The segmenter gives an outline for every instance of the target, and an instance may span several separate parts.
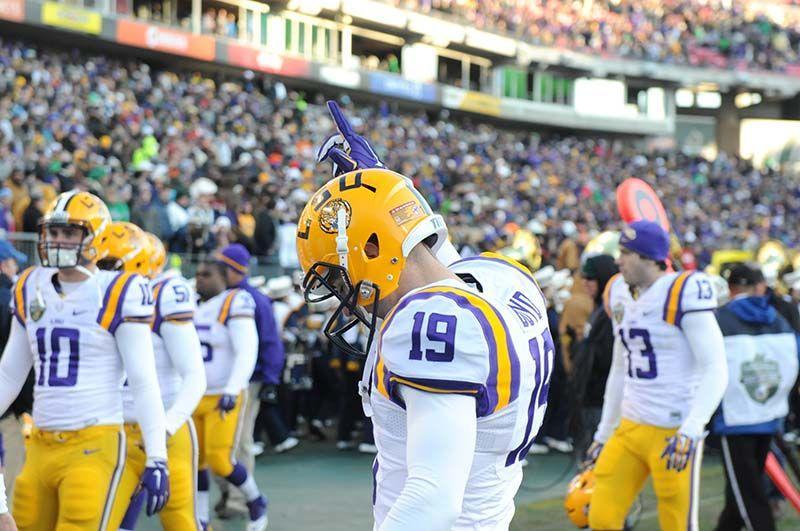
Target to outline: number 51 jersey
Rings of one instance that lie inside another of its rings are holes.
[[[682,320],[687,313],[716,310],[716,296],[711,282],[705,274],[698,272],[666,273],[637,298],[631,297],[627,285],[620,276],[609,281],[606,304],[614,324],[616,338],[622,343],[626,364],[626,372],[621,416],[638,423],[667,428],[680,426],[687,416],[692,398],[697,391],[699,377],[695,367],[695,359],[681,326]]]
[[[406,453],[406,417],[398,386],[403,385],[433,393],[455,393],[476,397],[477,437],[473,462],[464,496],[463,508],[453,529],[506,529],[514,513],[514,497],[522,478],[520,463],[538,430],[541,419],[536,413],[546,400],[546,373],[540,364],[543,357],[552,356],[552,345],[529,340],[513,312],[492,296],[480,293],[461,282],[452,280],[438,283],[407,294],[386,317],[377,340],[377,353],[368,400],[374,424],[375,441],[379,451],[374,468],[376,480],[374,511],[377,528],[381,523],[402,491],[407,476]]]
[[[78,287],[62,296],[54,287],[53,278],[58,270],[54,268],[32,267],[21,274],[13,290],[11,306],[14,316],[25,329],[28,336],[35,374],[33,414],[34,424],[42,430],[76,430],[95,425],[121,424],[123,420],[121,388],[124,380],[123,365],[114,334],[118,326],[126,321],[151,322],[153,314],[153,302],[147,279],[135,274],[104,271],[98,271]],[[149,335],[142,341],[150,341]]]

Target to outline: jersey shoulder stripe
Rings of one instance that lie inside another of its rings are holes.
[[[621,273],[616,273],[608,280],[604,289],[602,296],[603,305],[607,314],[610,318],[612,316],[611,301],[611,294],[613,285],[621,278]]]
[[[535,286],[540,295],[544,298],[544,296],[538,283],[529,269],[521,263],[515,260],[498,253],[490,252],[484,252],[477,256],[464,258],[453,263],[450,267],[463,263],[474,261],[489,261],[505,265],[519,272]]]
[[[489,375],[485,385],[488,404],[487,409],[491,412],[495,412],[505,407],[518,397],[520,382],[520,362],[514,347],[511,335],[503,317],[491,304],[478,295],[463,289],[446,286],[436,286],[421,290],[403,299],[387,316],[381,329],[378,349],[380,353],[384,334],[389,327],[395,315],[413,301],[425,300],[437,297],[443,297],[452,301],[461,308],[470,312],[478,321],[489,348],[488,358],[489,366]],[[376,386],[379,392],[387,398],[391,398],[387,384],[391,383],[391,376],[381,356],[376,365]],[[452,389],[440,388],[439,392],[453,392]],[[433,387],[434,381],[428,381],[429,387]]]
[[[122,321],[121,313],[126,294],[129,286],[136,275],[130,272],[122,272],[113,279],[107,288],[104,298],[97,320],[101,327],[113,333]]]
[[[151,328],[154,333],[158,334],[162,323],[164,319],[161,313],[161,308],[160,303],[161,295],[166,284],[168,283],[169,279],[165,279],[156,283],[153,288],[153,298],[155,306],[154,310],[154,319]]]
[[[679,326],[682,316],[682,295],[688,280],[693,272],[685,271],[675,277],[667,291],[663,314],[664,321],[675,326]]]
[[[26,323],[27,293],[26,284],[31,274],[34,270],[36,266],[31,266],[24,270],[19,276],[14,288],[14,314],[19,323],[24,327]]]
[[[231,306],[236,295],[239,291],[239,288],[231,289],[224,299],[218,317],[218,322],[224,325],[227,324],[228,320],[230,316],[230,312]]]

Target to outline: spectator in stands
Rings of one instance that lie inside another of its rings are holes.
[[[32,189],[30,193],[30,201],[28,206],[23,213],[22,220],[22,228],[23,232],[34,233],[38,232],[38,225],[46,207],[43,191],[37,187]]]
[[[613,257],[609,255],[597,255],[587,258],[581,269],[587,295],[593,299],[594,309],[588,320],[582,339],[576,342],[570,353],[572,370],[571,377],[574,403],[572,417],[577,421],[576,432],[580,435],[577,444],[580,456],[588,448],[601,417],[606,382],[611,365],[614,340],[613,326],[603,302],[603,296],[607,283],[619,271]]]

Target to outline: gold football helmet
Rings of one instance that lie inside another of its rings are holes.
[[[111,217],[107,207],[101,199],[88,192],[71,191],[59,194],[48,207],[39,223],[39,232],[38,253],[42,264],[47,267],[66,268],[82,267],[95,263],[105,257],[107,232],[111,224]],[[50,228],[70,226],[79,228],[84,233],[80,243],[66,243],[53,240]]]
[[[150,243],[142,229],[132,223],[119,221],[112,223],[106,243],[107,252],[106,257],[98,262],[98,267],[105,270],[122,271],[137,273],[148,277],[151,272],[151,260]]]
[[[588,518],[590,504],[595,482],[594,472],[592,468],[588,468],[575,476],[569,483],[564,505],[568,517],[573,524],[579,528],[588,528],[589,523]]]
[[[150,276],[154,278],[162,272],[165,266],[167,256],[165,247],[162,241],[155,235],[149,232],[145,232],[145,236],[149,242],[150,246],[150,261],[151,271]]]
[[[435,252],[447,238],[447,231],[443,218],[434,213],[407,177],[385,169],[366,169],[345,174],[329,181],[312,196],[300,216],[297,235],[297,251],[301,267],[306,274],[302,285],[307,302],[312,303],[335,297],[340,303],[326,326],[325,333],[337,346],[350,353],[363,354],[360,349],[349,344],[342,335],[360,322],[369,328],[368,349],[373,336],[377,318],[374,311],[369,315],[362,310],[390,295],[398,288],[399,278],[411,250],[419,243],[426,242]],[[378,252],[370,256],[365,249],[368,243]],[[350,313],[350,319],[343,319],[346,310]]]

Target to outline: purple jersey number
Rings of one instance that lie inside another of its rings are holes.
[[[643,370],[639,366],[634,371],[632,358],[633,352],[625,338],[624,330],[620,329],[619,334],[624,347],[627,352],[628,366],[628,376],[633,378],[635,372],[635,377],[639,379],[655,379],[658,374],[656,356],[650,338],[649,332],[645,329],[635,328],[631,328],[628,333],[628,338],[631,343],[637,339],[642,339],[642,346],[639,350],[641,356],[647,359],[648,365],[647,370]]]
[[[454,358],[454,343],[457,320],[455,316],[429,313],[426,334],[427,338],[430,342],[443,344],[443,351],[432,348],[425,349],[425,360],[435,362],[451,362]],[[421,333],[426,314],[425,312],[417,312],[413,318],[414,322],[412,332],[412,347],[409,353],[409,360],[422,360],[423,353],[421,345]]]
[[[71,387],[76,385],[78,376],[79,354],[79,330],[70,328],[55,327],[51,330],[49,346],[49,366],[47,382],[47,386],[54,387]],[[40,367],[37,386],[45,386],[45,365],[47,360],[48,348],[46,337],[48,328],[38,328],[36,333],[38,356]],[[58,369],[63,339],[67,343],[69,352],[67,372],[66,376],[59,376]]]
[[[208,362],[212,361],[213,357],[213,349],[212,345],[206,342],[201,339],[200,344],[203,351],[203,362]],[[210,325],[201,325],[196,325],[196,329],[198,332],[205,331],[210,331],[211,327]]]

